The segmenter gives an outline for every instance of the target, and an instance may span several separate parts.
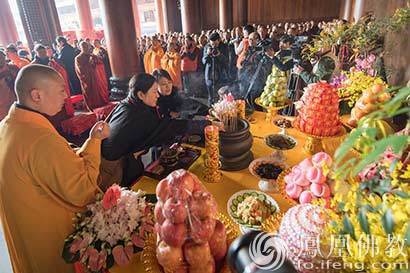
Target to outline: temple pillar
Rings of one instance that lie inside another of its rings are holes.
[[[177,4],[178,4],[176,0],[162,0],[162,6],[164,22],[164,28],[165,32],[181,32],[182,30],[181,12]]]
[[[340,19],[344,19],[345,20],[350,21],[351,16],[352,4],[352,0],[345,0],[341,1],[340,15]]]
[[[17,30],[13,17],[8,1],[9,0],[0,0],[0,45],[6,46],[11,43],[15,43],[19,39]]]
[[[219,28],[222,29],[228,29],[232,28],[232,11],[232,0],[219,0]]]
[[[162,4],[162,0],[155,0],[156,9],[157,23],[157,32],[161,33],[165,33],[164,20],[163,9]]]
[[[141,37],[141,25],[140,21],[139,12],[137,1],[138,0],[132,0],[132,5],[134,17],[134,23],[136,34],[137,37]]]
[[[357,0],[355,1],[354,12],[354,17],[353,15],[354,22],[358,22],[360,18],[364,15],[364,10],[365,0]]]
[[[201,21],[200,8],[200,1],[198,0],[181,0],[181,9],[182,29],[183,33],[199,33],[201,30],[201,24],[200,19]]]
[[[111,67],[113,76],[109,79],[112,86],[111,93],[111,99],[116,100],[123,99],[128,93],[128,84],[129,80],[133,75],[142,71],[140,65],[139,58],[137,53],[136,36],[132,4],[132,0],[118,0],[114,1],[110,0],[100,0],[104,21],[104,30]]]
[[[242,26],[247,24],[248,22],[248,14],[247,16],[248,10],[248,0],[235,0],[232,5],[233,15],[233,26]]]
[[[80,25],[80,29],[78,32],[78,38],[88,38],[92,39],[93,33],[93,23],[90,5],[89,0],[75,0],[75,4],[79,18]]]

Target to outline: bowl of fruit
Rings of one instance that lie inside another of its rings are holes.
[[[258,184],[261,191],[268,192],[277,192],[278,190],[277,182],[276,181],[279,176],[288,166],[281,160],[277,158],[271,157],[265,157],[256,159],[250,163],[249,168],[250,173],[254,176],[260,180]]]

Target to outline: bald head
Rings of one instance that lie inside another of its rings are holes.
[[[59,112],[64,104],[64,101],[67,96],[63,79],[59,73],[51,67],[37,64],[32,64],[22,68],[19,72],[16,78],[15,87],[18,103],[29,107],[42,113],[52,116]]]
[[[81,52],[86,53],[90,52],[89,51],[89,43],[85,41],[82,41],[79,45],[79,46],[81,50]]]
[[[24,101],[24,99],[30,96],[30,92],[34,89],[41,88],[45,86],[50,80],[53,81],[61,77],[59,73],[51,67],[37,64],[33,64],[24,67],[20,70],[16,78],[15,86],[15,90],[17,97],[19,101]]]

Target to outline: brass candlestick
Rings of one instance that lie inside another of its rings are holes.
[[[205,178],[206,182],[212,183],[216,183],[221,181],[221,174],[220,170],[221,164],[219,158],[219,128],[213,125],[209,125],[204,129],[205,135],[205,148],[206,152],[205,159]]]

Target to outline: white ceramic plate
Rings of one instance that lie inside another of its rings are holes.
[[[228,201],[227,206],[227,210],[229,215],[234,222],[245,228],[250,229],[255,229],[259,230],[261,225],[253,225],[246,223],[241,219],[240,219],[236,213],[238,205],[247,197],[252,195],[256,197],[260,200],[264,202],[270,209],[272,215],[280,211],[279,207],[276,201],[269,195],[260,191],[254,190],[244,190],[236,193],[231,196]]]

